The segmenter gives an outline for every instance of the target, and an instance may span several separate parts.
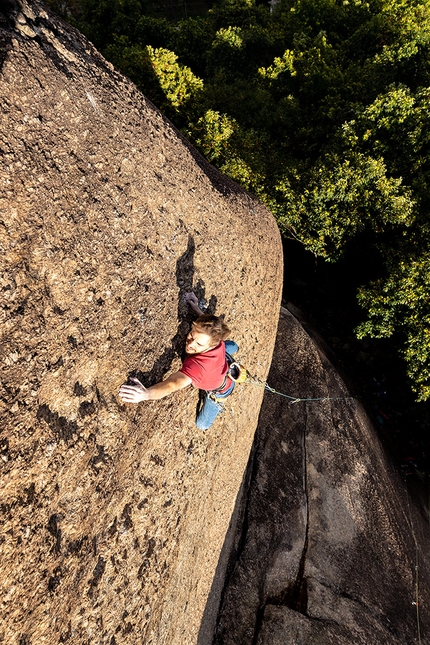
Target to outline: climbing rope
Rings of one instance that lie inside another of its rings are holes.
[[[415,606],[416,612],[417,631],[418,641],[419,645],[421,645],[420,613],[419,610],[419,554],[418,541],[415,533],[409,497],[408,487],[406,477],[405,479],[405,485],[406,495],[409,517],[409,523],[413,540],[415,547],[415,585],[414,583],[415,591],[415,601],[411,604]]]
[[[405,479],[406,491],[406,495],[409,518],[409,523],[415,547],[415,578],[414,583],[415,599],[412,604],[415,606],[416,614],[418,644],[421,645],[421,631],[420,622],[419,599],[419,553],[418,542],[414,528],[408,490],[407,482]],[[336,401],[337,400],[350,401],[354,400],[354,397],[328,397],[308,398],[296,397],[280,392],[269,386],[267,382],[264,382],[257,378],[252,376],[244,370],[245,374],[244,382],[258,387],[262,387],[265,390],[289,399],[290,404],[294,404],[300,402]],[[429,495],[429,522],[430,520],[430,493]]]
[[[263,387],[267,391],[284,397],[290,400],[290,404],[294,404],[300,402],[317,402],[341,400],[346,401],[350,401],[354,400],[354,397],[330,397],[308,398],[295,397],[278,391],[275,389],[269,386],[267,382],[264,382],[256,378],[249,375],[246,380],[246,382],[259,387]]]
[[[290,400],[290,404],[301,402],[312,402],[335,401],[350,401],[354,400],[354,397],[327,397],[309,398],[295,397],[278,391],[268,385],[267,381],[262,381],[249,373],[247,369],[239,362],[233,361],[232,357],[227,354],[227,359],[229,359],[229,369],[228,376],[236,383],[249,383],[258,387],[261,387],[270,392],[284,397]]]

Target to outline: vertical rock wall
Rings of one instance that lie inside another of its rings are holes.
[[[281,293],[282,261],[279,234],[271,215],[255,200],[207,164],[128,80],[117,74],[83,37],[34,3],[7,1],[0,7],[1,121],[0,221],[2,322],[1,517],[0,642],[10,645],[74,644],[109,645],[133,644],[186,645],[210,639],[228,550],[228,530],[252,442],[263,392],[246,386],[237,389],[211,430],[204,434],[194,427],[197,392],[190,387],[162,401],[134,406],[122,405],[115,393],[132,371],[149,384],[177,369],[190,320],[182,295],[193,288],[218,315],[224,312],[245,363],[264,379],[271,360]]]
[[[333,400],[290,403],[288,399],[267,392],[261,409],[251,480],[242,529],[237,541],[236,556],[231,568],[218,621],[216,645],[404,645],[429,642],[430,614],[427,600],[430,596],[430,571],[428,510],[416,506],[413,496],[386,457],[373,428],[359,401],[349,400],[348,389],[318,346],[294,317],[284,309],[281,314],[269,382],[276,389],[293,397],[310,398],[333,397]]]

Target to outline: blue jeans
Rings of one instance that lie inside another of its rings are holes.
[[[202,391],[203,397],[203,403],[197,416],[196,421],[196,426],[203,431],[207,430],[213,423],[218,414],[223,411],[223,406],[217,401],[227,398],[233,391],[235,384],[233,381],[231,385],[226,392],[216,397],[216,401],[209,397],[208,392]],[[238,346],[234,341],[229,340],[225,341],[227,358],[230,357],[238,351]]]

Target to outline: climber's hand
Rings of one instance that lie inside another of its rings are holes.
[[[196,296],[193,292],[188,292],[190,293],[185,293],[184,298],[185,302],[191,307],[193,308],[198,307],[198,300]]]
[[[197,315],[199,316],[203,315],[204,312],[200,309],[198,300],[195,294],[191,292],[184,294],[184,300]]]
[[[134,385],[130,385],[128,382],[123,384],[120,388],[119,395],[123,402],[128,403],[137,403],[149,400],[149,393],[147,389],[142,384],[138,379],[130,377],[129,381],[133,381]]]

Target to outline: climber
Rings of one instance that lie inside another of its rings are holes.
[[[219,401],[226,398],[232,393],[235,383],[229,376],[229,364],[233,362],[231,355],[238,351],[237,343],[229,340],[225,340],[230,331],[222,318],[212,315],[203,313],[199,306],[197,298],[194,293],[187,293],[184,297],[185,301],[198,317],[187,337],[185,347],[186,357],[180,370],[171,375],[166,379],[146,389],[137,378],[131,378],[119,388],[119,396],[125,403],[137,403],[144,401],[161,399],[173,392],[186,387],[191,384],[202,391],[203,401],[196,419],[196,424],[199,429],[206,430],[211,426],[219,412],[223,409]]]

